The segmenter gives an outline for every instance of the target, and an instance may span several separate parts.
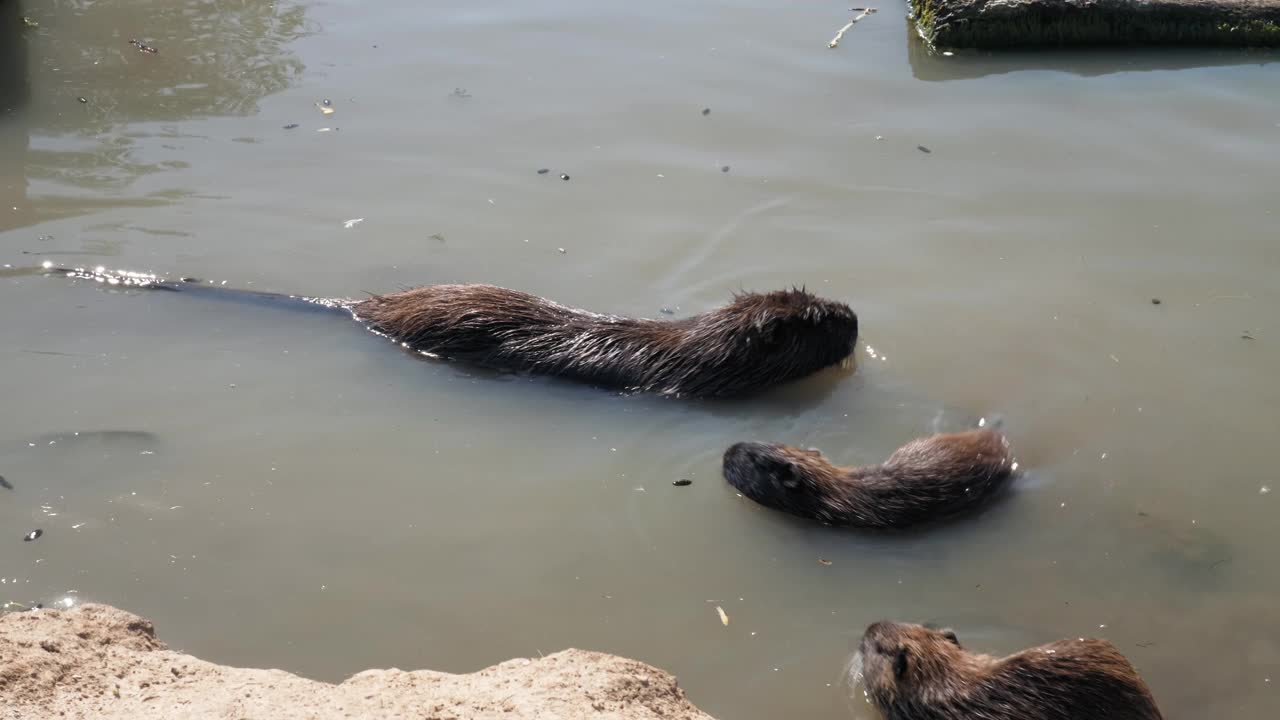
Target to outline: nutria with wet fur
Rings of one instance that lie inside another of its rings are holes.
[[[764,443],[737,443],[724,452],[723,469],[725,479],[743,495],[763,505],[833,525],[870,528],[901,528],[949,517],[979,506],[1002,488],[1016,469],[1007,441],[1000,433],[989,429],[934,435],[916,440],[898,449],[883,464],[844,468],[830,463],[819,450]]]
[[[867,629],[860,645],[862,679],[869,699],[888,720],[1159,720],[1163,718],[1147,685],[1126,658],[1108,641],[1097,639],[1061,640],[1000,658],[965,651],[954,632],[910,624],[878,621]]]
[[[729,304],[696,316],[677,320],[634,319],[571,308],[525,292],[478,284],[426,286],[361,300],[295,296],[233,288],[190,278],[171,280],[153,275],[103,269],[63,268],[46,263],[39,271],[122,287],[195,293],[218,298],[348,313],[371,329],[417,351],[503,371],[556,376],[627,390],[693,397],[724,397],[740,395],[788,382],[851,360],[858,333],[857,315],[846,304],[822,299],[802,290],[738,294]]]
[[[355,316],[373,329],[422,352],[507,371],[564,377],[604,386],[676,396],[721,397],[740,395],[801,378],[850,358],[857,338],[857,316],[847,305],[819,298],[803,290],[739,294],[727,305],[696,316],[672,321],[629,318],[574,309],[527,293],[486,285],[435,285],[370,298],[351,306]]]

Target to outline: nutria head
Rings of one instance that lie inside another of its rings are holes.
[[[684,364],[690,375],[680,378],[682,386],[696,388],[695,394],[708,396],[737,394],[745,388],[768,386],[800,378],[851,359],[858,336],[858,317],[847,304],[819,298],[802,288],[783,291],[737,294],[729,304],[677,323],[684,325],[685,333],[682,344],[694,362]]]
[[[1161,720],[1162,716],[1143,680],[1115,646],[1105,640],[1081,639],[1062,640],[1001,658],[971,653],[962,648],[954,632],[922,625],[881,621],[868,626],[859,647],[862,680],[869,700],[890,720],[1082,720]]]
[[[728,448],[723,456],[723,473],[726,480],[744,496],[758,503],[800,516],[821,519],[828,517],[833,508],[828,505],[828,500],[834,497],[833,488],[841,482],[842,469],[832,465],[817,449],[803,449],[786,445],[755,442],[739,442]]]
[[[881,621],[868,627],[859,646],[862,662],[862,679],[869,696],[878,707],[893,707],[934,687],[953,681],[962,681],[978,666],[962,648],[954,631],[920,625]]]
[[[884,463],[851,468],[832,465],[819,450],[753,442],[737,443],[724,452],[723,469],[725,479],[743,495],[762,505],[826,523],[859,527],[899,528],[946,518],[983,503],[998,491],[1016,468],[1003,435],[989,429],[956,433],[938,434],[915,440],[896,450]]]

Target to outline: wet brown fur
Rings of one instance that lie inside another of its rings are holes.
[[[740,294],[726,306],[690,318],[667,321],[603,315],[569,307],[526,293],[488,285],[435,285],[371,298],[350,306],[355,316],[372,328],[418,351],[506,371],[559,376],[635,391],[698,397],[732,396],[793,380],[839,363],[852,353],[857,336],[857,317],[847,305],[818,298],[802,290]]]
[[[954,632],[910,624],[880,622],[869,626],[861,642],[862,676],[870,700],[888,720],[1163,720],[1147,684],[1112,643],[1099,639],[1061,640],[1001,658],[971,653],[962,648]]]
[[[745,496],[761,504],[799,516],[835,525],[872,528],[901,528],[952,516],[981,504],[1001,489],[1012,474],[1015,465],[1005,437],[992,430],[987,429],[922,437],[898,449],[882,464],[846,468],[832,464],[817,450],[765,443],[738,443],[728,449],[724,457],[725,479]]]

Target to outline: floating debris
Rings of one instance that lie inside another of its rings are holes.
[[[723,173],[727,173],[731,170],[729,165],[725,165],[721,167],[722,174]]]
[[[0,487],[3,487],[4,489],[13,490],[14,488],[11,483],[10,483],[2,476],[0,476]]]
[[[561,247],[557,249],[560,254],[567,254],[567,250],[565,248]]]
[[[1162,304],[1162,300],[1158,298],[1152,298],[1150,303],[1154,305],[1158,305]]]
[[[343,223],[344,229],[349,229],[354,227],[364,221],[364,218],[354,218],[347,220]]]
[[[819,564],[823,565],[824,566],[830,566],[834,563],[830,560],[819,558],[818,560]]]
[[[716,610],[719,616],[722,625],[727,626],[729,625],[729,618],[726,612],[720,606],[716,606]]]
[[[703,116],[707,116],[711,113],[711,109],[709,108],[704,108],[701,113]]]
[[[570,176],[567,174],[562,173],[560,176],[560,180],[566,181],[570,180]]]
[[[1260,487],[1259,494],[1265,495],[1271,493],[1271,488],[1265,485]]]
[[[1246,331],[1241,335],[1241,339],[1248,340],[1255,340],[1254,336],[1252,335],[1250,331]]]
[[[917,149],[923,153],[927,154],[931,154],[932,152],[928,147],[921,145],[917,145]]]
[[[684,487],[688,486],[692,484],[692,480],[688,479],[680,479],[672,482],[673,486],[680,487]]]
[[[549,168],[541,168],[537,170],[537,174],[542,175],[549,173]]]
[[[136,47],[141,52],[149,54],[158,54],[158,49],[152,46],[150,46],[136,39],[131,39],[127,42]]]
[[[23,538],[25,542],[30,542],[35,540],[39,538],[43,535],[43,530],[38,528],[26,534]]]
[[[455,88],[451,96],[459,98],[470,98],[471,96],[469,92],[464,88]]]
[[[80,103],[84,104],[88,102],[87,98],[86,98],[82,96],[81,97],[77,97],[77,101]]]
[[[22,16],[21,20],[25,27],[34,29],[39,27],[39,23],[30,17],[28,16]]]
[[[662,307],[664,308],[660,308],[660,313],[668,315],[675,315],[675,310],[671,308],[667,307]]]
[[[844,36],[855,24],[869,15],[877,12],[877,8],[850,8],[850,11],[859,12],[860,14],[856,16],[849,22],[839,30],[835,37],[829,43],[829,47],[833,49],[837,47]]]
[[[288,130],[290,130],[295,129],[299,127],[299,123],[292,123],[283,126],[283,129]]]
[[[436,233],[429,236],[429,239],[435,240],[442,243],[446,241],[446,239],[444,235],[440,233]]]

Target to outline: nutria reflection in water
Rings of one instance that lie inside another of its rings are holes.
[[[954,632],[919,625],[882,621],[871,625],[864,633],[854,665],[868,699],[889,720],[1163,720],[1150,690],[1134,668],[1112,643],[1099,639],[1066,639],[1033,648],[1002,658],[967,652]]]
[[[361,300],[303,297],[234,289],[186,278],[175,281],[138,273],[58,268],[47,262],[43,271],[125,287],[203,293],[348,313],[372,330],[421,353],[503,371],[555,376],[628,391],[701,398],[738,396],[799,379],[826,368],[851,363],[858,332],[857,317],[848,305],[820,298],[802,289],[737,295],[728,305],[680,320],[635,319],[572,308],[531,294],[488,285],[460,284],[426,286]]]
[[[819,450],[764,443],[736,443],[725,452],[722,470],[727,481],[745,496],[761,504],[796,515],[834,525],[868,528],[902,528],[947,518],[979,506],[1000,491],[1017,469],[1004,435],[989,429],[937,435],[918,439],[898,449],[883,464],[844,468],[830,463]]]

